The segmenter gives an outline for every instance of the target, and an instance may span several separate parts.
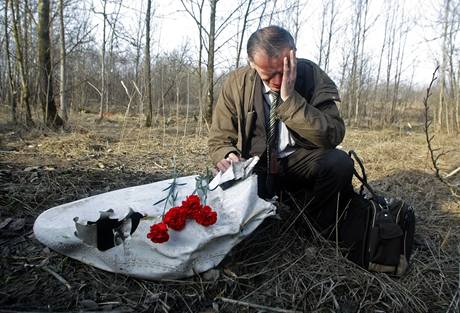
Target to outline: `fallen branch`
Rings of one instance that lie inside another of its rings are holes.
[[[44,266],[40,267],[49,273],[54,277],[60,282],[65,285],[68,290],[70,291],[72,288],[70,284],[61,276],[46,266]]]
[[[66,286],[66,287],[69,291],[73,288],[71,286],[67,281],[67,280],[57,273],[49,268],[49,267],[45,265],[48,261],[48,258],[47,258],[43,260],[38,265],[32,264],[24,264],[25,267],[39,268],[44,270],[50,274],[54,277],[60,282]]]
[[[458,167],[458,168],[452,171],[443,177],[446,178],[444,179],[451,177],[460,172],[460,167]]]
[[[255,304],[243,301],[236,300],[222,297],[217,297],[216,300],[219,300],[223,302],[240,305],[243,306],[259,309],[272,312],[287,313],[301,313],[301,311],[288,310],[279,308],[275,308],[262,305]]]

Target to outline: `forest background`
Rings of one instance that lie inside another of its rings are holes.
[[[459,131],[459,20],[459,4],[456,0],[410,1],[393,0],[381,2],[364,0],[342,1],[303,1],[297,0],[275,1],[258,0],[222,1],[184,0],[171,2],[103,0],[99,1],[18,1],[3,1],[3,30],[0,40],[3,48],[0,57],[0,101],[12,120],[27,124],[33,123],[58,124],[69,119],[69,115],[80,110],[98,111],[101,119],[105,113],[123,112],[140,115],[147,125],[158,122],[159,115],[188,112],[203,121],[210,118],[220,85],[229,71],[246,63],[245,44],[249,35],[258,28],[272,24],[280,25],[290,30],[298,43],[298,57],[307,57],[322,67],[336,82],[341,93],[341,111],[348,124],[370,127],[417,125],[421,120],[421,101],[434,69],[439,66],[439,81],[434,88],[434,123],[449,134]]]

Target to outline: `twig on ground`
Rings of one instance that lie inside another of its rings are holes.
[[[54,277],[60,282],[65,285],[68,290],[70,291],[72,288],[70,284],[61,276],[57,273],[46,266],[42,266],[40,267],[49,273]]]
[[[268,311],[272,312],[287,313],[301,313],[301,311],[289,310],[279,308],[275,308],[262,305],[255,304],[243,301],[236,300],[223,297],[217,297],[216,300],[219,300],[223,302],[239,305]]]
[[[458,173],[460,172],[460,167],[458,167],[458,168],[445,175],[444,178],[446,179],[453,176]]]

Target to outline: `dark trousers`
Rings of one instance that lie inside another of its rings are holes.
[[[296,205],[306,213],[318,231],[325,233],[336,224],[336,216],[340,216],[347,201],[353,193],[353,188],[351,183],[354,165],[353,161],[346,152],[336,149],[309,149],[299,148],[289,156],[278,160],[278,172],[275,176],[267,177],[265,155],[262,156],[255,170],[258,175],[259,196],[263,198],[269,198],[286,190],[295,200]]]

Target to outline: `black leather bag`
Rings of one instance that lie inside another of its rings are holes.
[[[370,271],[381,272],[401,276],[406,272],[409,267],[415,231],[415,216],[413,208],[407,203],[401,200],[378,195],[368,183],[363,164],[354,151],[350,151],[349,155],[354,158],[361,168],[362,176],[355,170],[354,174],[362,184],[359,192],[354,194],[346,205],[339,227],[340,238],[346,248],[347,258]],[[368,191],[369,195],[365,195],[364,188]]]

